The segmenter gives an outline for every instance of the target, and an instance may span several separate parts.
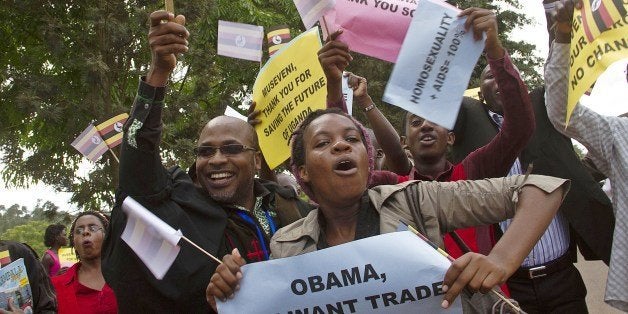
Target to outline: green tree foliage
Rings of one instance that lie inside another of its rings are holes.
[[[58,206],[51,202],[47,201],[42,203],[39,199],[34,208],[35,209],[30,210],[24,206],[22,206],[15,204],[7,208],[0,204],[0,235],[7,230],[27,223],[34,220],[43,221],[47,222],[49,224],[60,223],[58,224],[70,225],[72,221],[73,217],[70,213],[64,211],[60,211]]]
[[[151,58],[147,42],[148,17],[150,12],[163,7],[163,1],[73,0],[61,1],[21,0],[0,2],[0,36],[3,40],[0,51],[0,160],[5,166],[1,173],[2,179],[11,186],[22,187],[40,181],[59,190],[73,193],[72,202],[82,209],[110,210],[118,176],[118,166],[109,152],[83,176],[76,176],[79,165],[86,160],[70,144],[90,122],[101,122],[117,114],[129,111],[140,75],[145,74]],[[164,110],[163,156],[166,164],[188,165],[194,160],[191,151],[201,126],[211,117],[221,113],[228,104],[236,108],[249,96],[260,65],[254,62],[216,56],[217,24],[218,19],[260,25],[266,28],[280,24],[289,24],[293,37],[301,33],[304,29],[292,0],[255,0],[221,1],[199,1],[175,1],[175,12],[186,15],[190,38],[190,51],[180,59],[180,68],[173,76]],[[510,10],[496,8],[493,1],[449,1],[465,7],[472,5],[495,9],[498,13],[502,40],[531,84],[539,81],[534,69],[541,61],[532,57],[532,45],[509,40],[509,31],[529,22],[525,17]],[[355,54],[350,70],[369,79],[369,90],[374,99],[380,99],[393,65],[388,63]],[[379,106],[396,126],[400,126],[402,111],[390,106]],[[477,78],[484,64],[482,60],[475,74]],[[508,4],[517,5],[517,0],[504,0]]]
[[[44,244],[44,236],[45,230],[49,224],[49,222],[38,220],[32,220],[24,224],[10,228],[0,235],[0,238],[14,241],[28,244],[30,246],[38,253],[40,258],[47,248]]]
[[[15,226],[21,225],[26,223],[31,218],[26,207],[15,204],[7,208],[3,205],[0,205],[0,234],[9,229]]]

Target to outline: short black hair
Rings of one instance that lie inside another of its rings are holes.
[[[373,146],[366,131],[360,122],[340,109],[334,107],[312,112],[302,121],[293,133],[291,137],[291,158],[290,167],[295,178],[301,187],[303,192],[313,201],[317,201],[315,196],[309,186],[302,179],[299,172],[299,167],[305,164],[305,153],[304,135],[305,131],[312,122],[318,118],[326,114],[336,114],[347,118],[352,121],[358,130],[359,130],[360,136],[365,147],[369,164],[369,176],[368,181],[370,185],[371,175],[374,169],[374,159]]]
[[[57,238],[63,231],[66,227],[64,225],[60,224],[52,224],[48,226],[47,225],[44,236],[44,243],[47,247],[51,247],[56,243],[57,239]]]
[[[291,165],[294,167],[298,167],[305,164],[305,158],[304,135],[305,131],[310,124],[315,120],[320,117],[326,114],[336,114],[350,118],[353,122],[353,118],[339,108],[332,107],[332,108],[317,110],[307,115],[297,128],[292,134],[291,157]],[[366,142],[363,132],[360,132],[361,137],[363,142]]]

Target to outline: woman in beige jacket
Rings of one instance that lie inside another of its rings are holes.
[[[371,236],[395,231],[400,220],[414,226],[442,248],[442,236],[449,231],[459,228],[498,222],[515,216],[513,223],[488,256],[475,253],[467,253],[455,261],[445,275],[443,289],[445,293],[442,305],[446,309],[464,287],[485,293],[495,286],[504,282],[515,271],[549,224],[569,186],[568,180],[542,176],[516,176],[478,181],[438,182],[412,181],[392,186],[381,186],[368,190],[367,186],[373,167],[372,147],[362,125],[350,116],[337,109],[318,110],[309,115],[295,132],[292,144],[292,169],[303,189],[320,206],[306,217],[278,231],[272,239],[271,247],[272,257],[279,258],[301,254]],[[207,289],[207,299],[211,305],[216,297],[223,300],[233,297],[242,275],[240,268],[245,262],[235,250],[232,255],[227,255],[212,277]]]

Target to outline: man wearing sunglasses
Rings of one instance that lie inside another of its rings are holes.
[[[150,17],[149,43],[153,54],[149,74],[141,80],[130,116],[124,128],[125,132],[121,150],[119,187],[116,196],[116,206],[112,213],[111,226],[103,247],[103,273],[107,282],[115,291],[120,313],[200,313],[212,311],[205,300],[205,290],[217,264],[185,242],[181,242],[181,251],[163,279],[158,281],[120,238],[127,219],[119,207],[126,196],[132,197],[164,221],[205,250],[220,258],[236,249],[248,263],[269,259],[269,240],[276,230],[306,215],[309,205],[298,198],[293,190],[281,187],[273,182],[255,179],[255,174],[261,168],[262,158],[254,129],[246,122],[232,117],[220,116],[209,121],[202,130],[193,152],[196,160],[190,175],[178,167],[167,169],[162,165],[159,148],[162,129],[161,116],[168,79],[177,62],[176,55],[187,52],[189,34],[184,26],[185,18],[163,11],[156,11]]]

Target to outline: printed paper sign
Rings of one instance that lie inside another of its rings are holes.
[[[256,127],[261,149],[269,167],[273,169],[286,160],[290,156],[289,143],[292,133],[303,119],[312,111],[326,108],[326,79],[322,68],[318,60],[317,52],[322,46],[319,36],[319,29],[315,27],[295,38],[273,56],[260,71],[253,88],[253,99],[261,114],[257,117],[262,121]]]
[[[442,283],[444,275],[450,264],[448,260],[431,247],[409,231],[384,234],[298,256],[250,264],[243,267],[243,278],[234,298],[224,302],[218,302],[219,313],[279,313],[283,314],[300,313],[462,313],[460,298],[447,310],[440,308],[443,298]]]
[[[569,124],[569,119],[579,99],[591,86],[605,69],[616,61],[628,57],[628,15],[625,14],[614,23],[611,29],[604,31],[591,42],[587,38],[591,37],[590,31],[593,25],[586,26],[582,18],[592,14],[586,11],[594,9],[589,4],[585,4],[582,10],[575,10],[572,25],[572,36],[570,54],[570,68],[568,80],[568,97],[566,123]],[[613,1],[597,1],[597,10],[602,2],[612,4]],[[625,12],[628,5],[624,0],[623,7]],[[589,18],[590,21],[595,19]]]
[[[463,96],[473,69],[484,47],[484,40],[474,40],[472,32],[467,33],[464,29],[464,22],[467,18],[457,18],[460,10],[444,2],[433,0],[422,0],[417,8],[399,55],[384,93],[383,100],[388,103],[393,104],[451,130],[455,123]]]
[[[75,251],[73,247],[67,247],[63,248],[59,248],[58,255],[60,262],[61,267],[70,267],[78,261]]]
[[[326,35],[342,28],[344,33],[338,39],[348,44],[351,50],[386,61],[395,63],[405,36],[417,6],[418,0],[336,0],[336,6],[319,21]]]

